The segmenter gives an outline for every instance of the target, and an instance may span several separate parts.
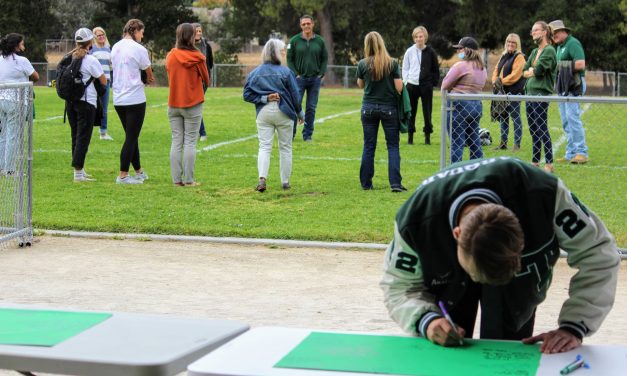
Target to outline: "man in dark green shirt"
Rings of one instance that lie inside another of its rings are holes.
[[[327,68],[327,62],[328,56],[324,40],[318,35],[313,32],[314,26],[314,22],[312,17],[308,15],[303,15],[300,19],[300,25],[302,32],[292,37],[287,46],[287,64],[294,74],[298,85],[301,98],[301,103],[306,90],[307,96],[304,128],[302,132],[304,141],[311,142],[314,129],[315,114],[318,100],[321,83]],[[296,133],[296,126],[294,126],[294,137]]]
[[[561,96],[575,96],[584,95],[586,90],[585,73],[585,54],[581,43],[571,35],[570,28],[566,27],[562,20],[555,20],[549,24],[553,33],[553,40],[557,47],[558,74],[557,79],[557,94]],[[559,109],[563,127],[567,139],[566,152],[564,158],[559,158],[557,162],[569,162],[575,164],[585,164],[588,160],[588,150],[585,139],[585,131],[582,123],[579,103],[559,102]]]

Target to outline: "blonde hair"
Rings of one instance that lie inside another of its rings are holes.
[[[393,60],[389,55],[385,46],[384,40],[378,32],[372,31],[365,36],[364,43],[364,53],[368,69],[370,72],[373,80],[378,81],[390,73]]]
[[[92,31],[94,35],[95,45],[99,47],[98,42],[98,40],[96,36],[96,32],[99,31],[103,33],[105,37],[105,41],[103,46],[105,46],[110,47],[110,43],[109,43],[107,35],[105,31],[102,27],[98,26],[96,27],[94,27]]]
[[[507,44],[508,40],[510,41],[514,41],[516,44],[516,48],[515,52],[521,52],[521,40],[519,35],[515,33],[511,33],[507,35],[504,45],[504,49],[503,54],[507,54]]]
[[[422,32],[424,34],[425,38],[425,44],[428,39],[428,33],[427,29],[423,26],[418,26],[412,30],[412,38],[414,38],[416,37],[418,33]]]

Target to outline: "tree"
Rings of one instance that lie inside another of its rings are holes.
[[[146,27],[144,37],[147,47],[158,57],[162,56],[174,46],[176,26],[184,22],[197,22],[198,20],[190,8],[192,0],[97,0],[105,5],[103,10],[95,13],[92,22],[100,25],[107,30],[111,42],[121,38],[123,26],[128,19],[135,18],[142,20]]]
[[[5,35],[13,32],[25,35],[26,50],[25,55],[31,62],[45,62],[45,39],[58,37],[60,28],[57,19],[51,12],[52,0],[26,0],[17,2],[6,0],[0,0],[0,30],[0,35]]]

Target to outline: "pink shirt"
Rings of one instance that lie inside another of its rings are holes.
[[[454,93],[469,94],[473,94],[480,93],[486,82],[487,78],[487,73],[485,69],[480,70],[475,68],[472,62],[468,61],[461,61],[454,64],[445,77],[442,84],[442,88]]]

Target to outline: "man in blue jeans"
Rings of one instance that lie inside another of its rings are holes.
[[[287,64],[294,74],[297,82],[301,99],[301,103],[306,91],[307,95],[304,128],[302,132],[304,141],[311,143],[314,129],[315,115],[319,94],[322,79],[326,73],[328,56],[324,40],[318,35],[313,32],[314,26],[314,22],[312,17],[308,15],[303,15],[300,19],[300,25],[302,32],[292,37],[287,46]],[[296,124],[294,127],[294,138],[296,133]]]
[[[556,83],[557,94],[561,96],[579,96],[584,95],[586,87],[585,78],[585,54],[581,43],[570,34],[570,29],[560,20],[555,20],[549,24],[553,33],[553,40],[557,47],[558,73]],[[588,150],[585,139],[585,131],[582,123],[579,103],[573,103],[559,102],[559,109],[563,127],[567,138],[566,155],[556,161],[561,162],[569,162],[573,164],[584,164],[588,162]]]

